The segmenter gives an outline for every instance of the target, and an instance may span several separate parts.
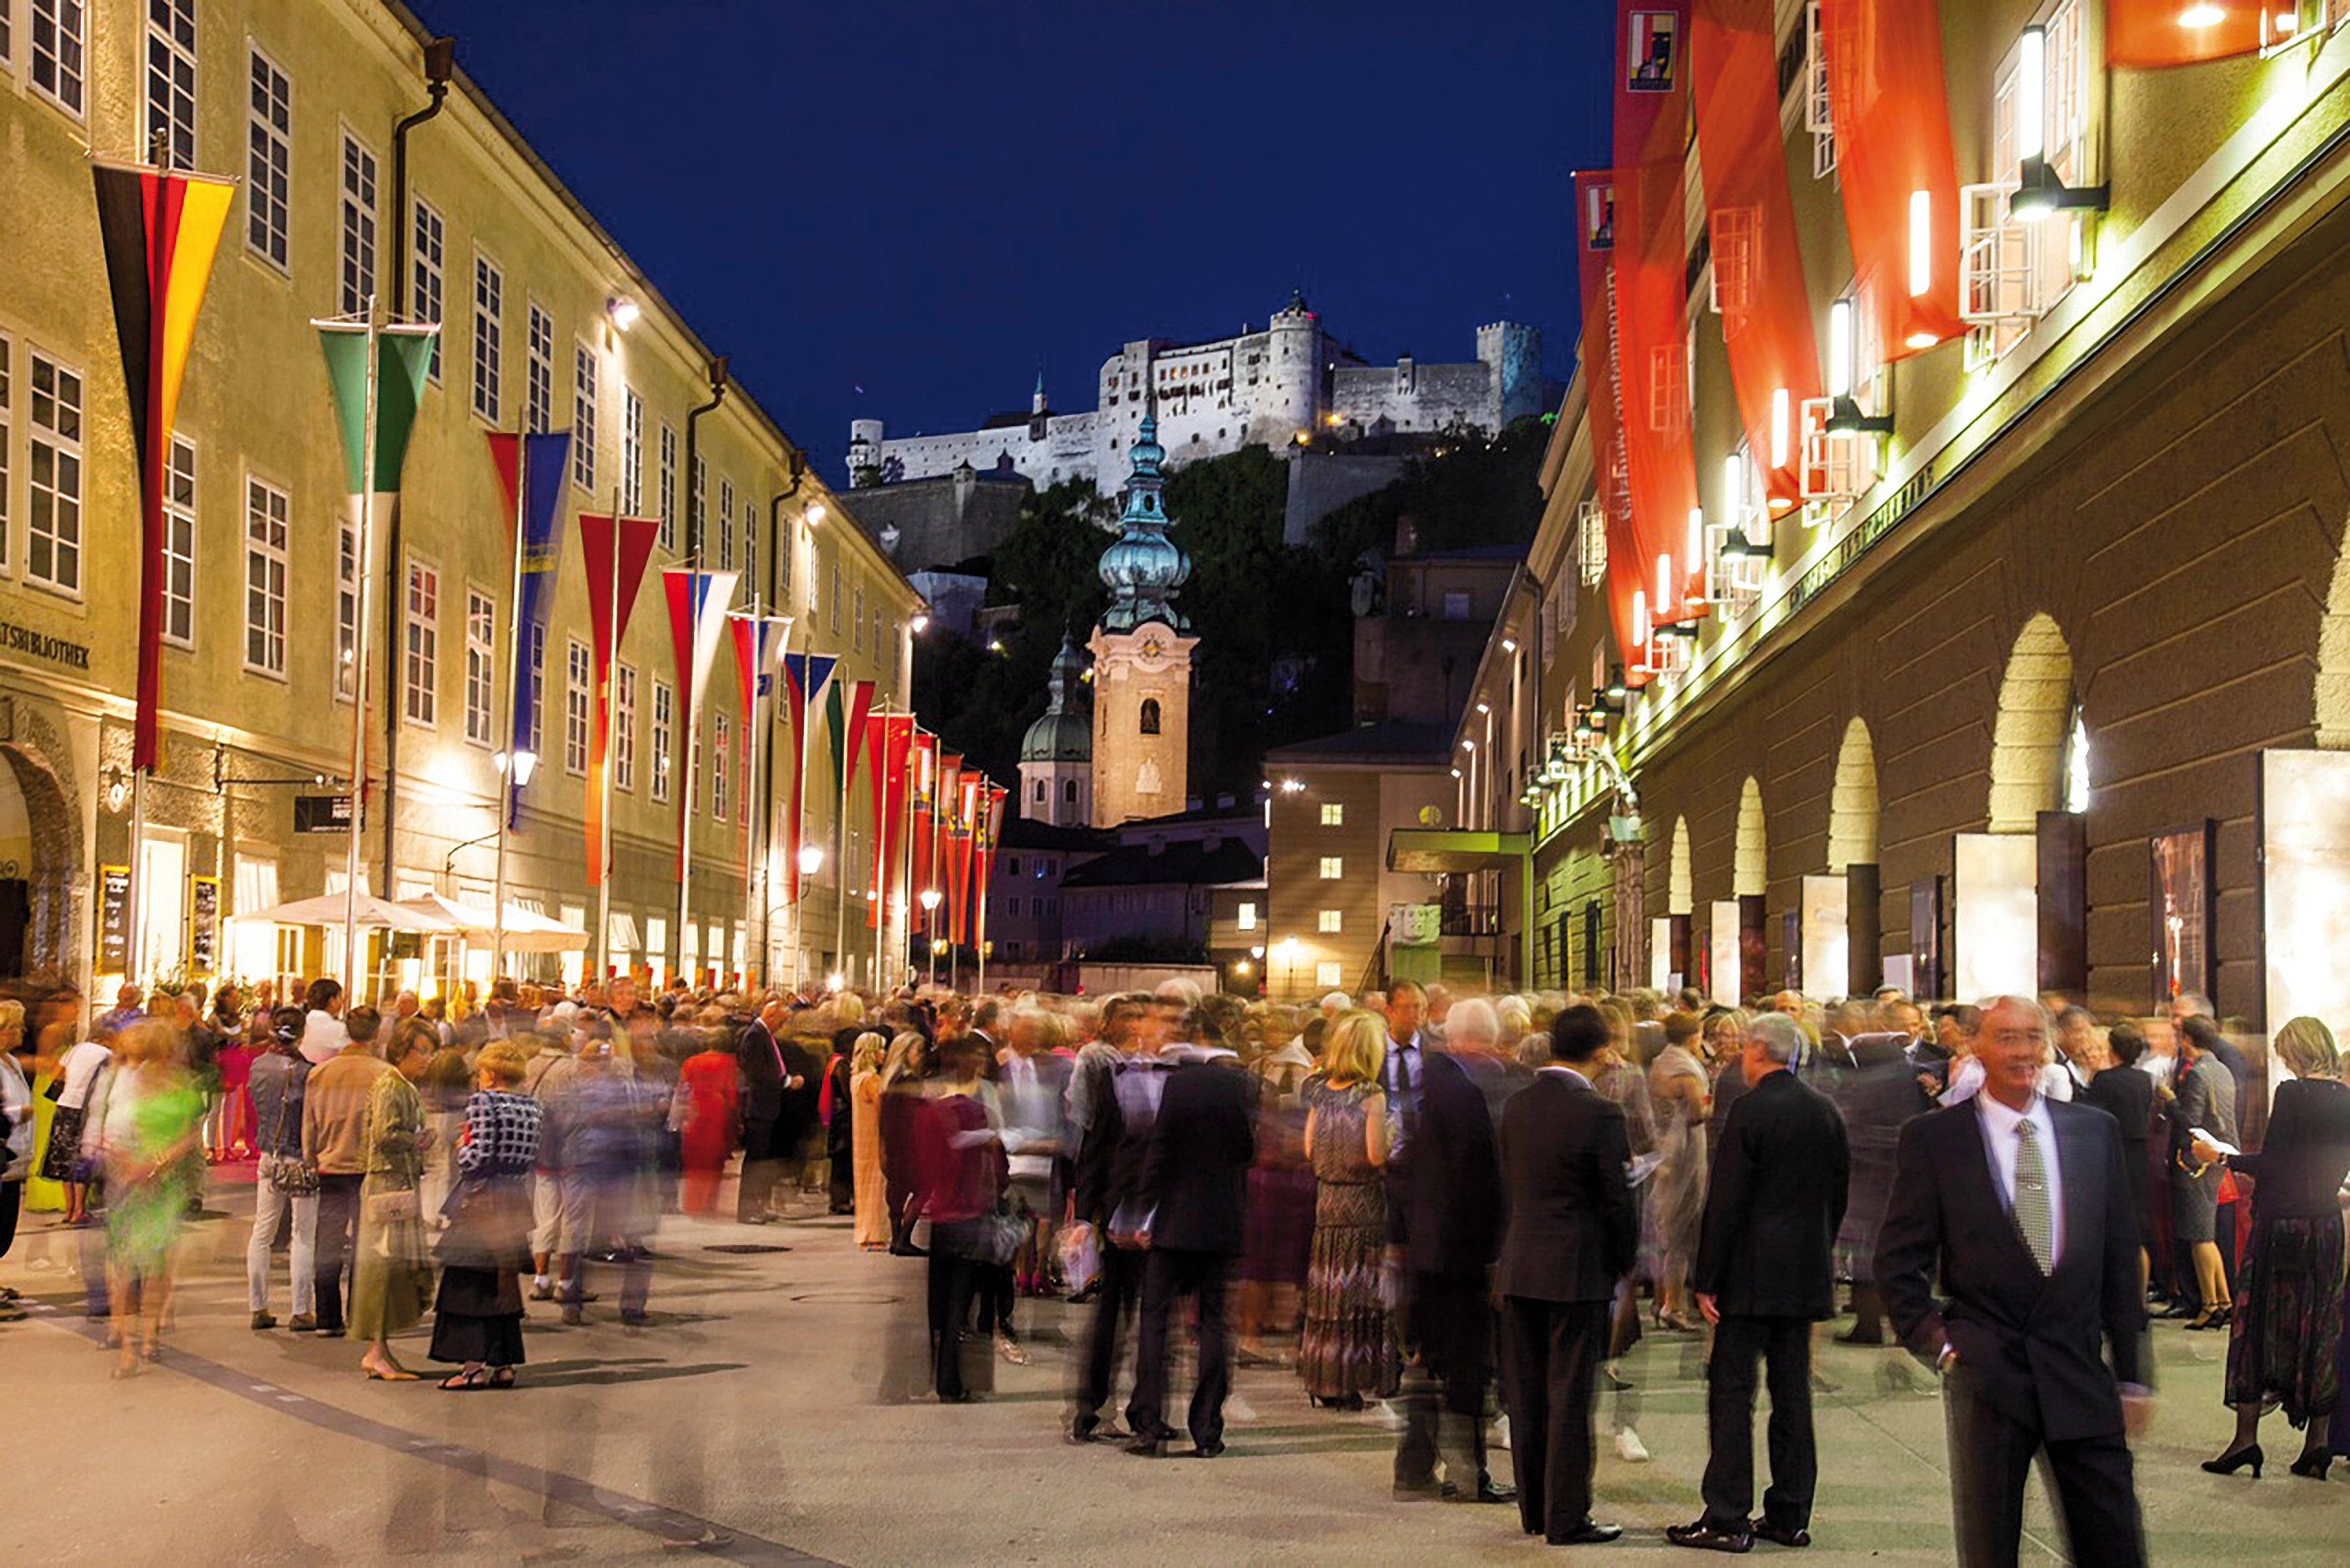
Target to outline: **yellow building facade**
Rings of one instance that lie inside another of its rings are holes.
[[[641,974],[872,979],[878,948],[863,910],[871,839],[862,809],[841,817],[822,733],[810,748],[805,833],[823,855],[794,904],[780,859],[791,730],[767,704],[755,801],[732,649],[723,649],[690,744],[660,576],[699,541],[701,565],[742,574],[736,606],[792,617],[788,648],[839,656],[839,679],[876,682],[876,708],[905,711],[918,599],[745,389],[730,383],[711,410],[716,357],[460,70],[437,114],[410,127],[400,200],[397,125],[430,107],[426,32],[402,7],[373,0],[0,1],[0,968],[104,983],[121,974],[289,979],[342,970],[338,934],[228,922],[235,913],[342,888],[348,835],[296,832],[296,796],[338,794],[352,756],[354,639],[369,639],[368,770],[376,804],[359,856],[374,891],[491,902],[513,633],[510,538],[486,434],[525,429],[572,431],[558,573],[537,668],[536,763],[507,845],[510,895],[580,930],[597,919],[584,831],[592,683],[579,511],[661,517],[664,525],[616,663],[608,968]],[[143,159],[239,182],[203,307],[172,438],[161,764],[145,790],[146,839],[133,846],[127,792],[140,572],[136,463],[91,192],[90,159]],[[441,344],[407,457],[397,545],[379,528],[367,622],[325,365],[312,320],[368,308],[441,324]],[[442,950],[397,959],[372,946],[364,969],[428,989],[455,971]],[[687,918],[680,921],[678,802],[691,755],[699,773]],[[125,929],[124,870],[140,868],[137,929]]]

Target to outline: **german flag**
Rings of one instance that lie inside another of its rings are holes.
[[[141,512],[140,587],[134,768],[151,771],[158,759],[165,541],[164,520],[165,471],[176,410],[199,309],[235,187],[229,181],[145,167],[99,163],[93,166],[97,212],[117,327],[140,484]]]

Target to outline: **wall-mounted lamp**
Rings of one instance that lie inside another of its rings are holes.
[[[629,331],[641,317],[640,307],[633,298],[626,295],[616,294],[608,297],[604,305],[608,319],[616,330],[622,333]]]
[[[806,523],[811,526],[820,525],[828,514],[826,506],[820,503],[812,503],[807,507],[805,515]]]
[[[910,631],[916,635],[920,635],[927,630],[931,623],[931,617],[926,613],[917,613],[909,623]]]
[[[1830,306],[1829,333],[1829,387],[1831,409],[1824,428],[1831,433],[1890,433],[1894,427],[1890,415],[1865,415],[1852,395],[1856,378],[1856,327],[1854,296],[1847,296],[1835,300]]]
[[[510,754],[501,750],[494,754],[494,765],[502,775],[511,768],[515,783],[517,787],[526,787],[534,773],[538,757],[535,752],[527,749],[521,749]]]
[[[107,811],[119,814],[123,808],[129,794],[129,784],[121,769],[118,766],[107,769],[103,789],[103,799]]]
[[[2048,168],[2045,156],[2045,28],[2035,24],[2022,30],[2018,59],[2015,132],[2019,162],[2019,187],[2010,202],[2011,215],[2021,222],[2040,222],[2063,210],[2104,211],[2109,204],[2109,184],[2070,188]]]
[[[797,858],[798,869],[803,876],[814,876],[820,870],[824,857],[824,849],[819,846],[811,844],[803,846],[798,852]]]

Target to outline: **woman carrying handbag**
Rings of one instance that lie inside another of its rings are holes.
[[[389,1336],[421,1321],[432,1284],[419,1204],[424,1138],[422,1103],[417,1088],[438,1045],[437,1033],[429,1023],[411,1018],[395,1032],[389,1056],[394,1071],[379,1075],[369,1092],[365,1138],[367,1169],[361,1188],[349,1322],[351,1337],[369,1343],[359,1366],[369,1380],[415,1381],[419,1376],[400,1366],[390,1349]]]
[[[455,1155],[461,1177],[443,1213],[447,1222],[434,1246],[442,1269],[430,1355],[436,1361],[459,1364],[461,1369],[438,1384],[446,1392],[511,1388],[525,1357],[522,1331],[524,1306],[519,1274],[531,1265],[528,1241],[532,1220],[529,1182],[536,1162],[542,1108],[534,1097],[517,1091],[527,1062],[518,1045],[499,1040],[484,1047],[476,1061],[476,1091],[469,1101]]]

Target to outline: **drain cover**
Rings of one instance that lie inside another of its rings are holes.
[[[788,1245],[756,1243],[708,1244],[702,1250],[712,1252],[735,1255],[754,1255],[781,1253],[793,1250]]]

